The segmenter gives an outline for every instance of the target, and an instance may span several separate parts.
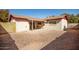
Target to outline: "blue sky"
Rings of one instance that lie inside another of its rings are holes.
[[[75,14],[79,14],[79,10],[77,9],[11,9],[9,10],[11,14],[19,15],[30,16],[37,18],[46,18],[44,17],[55,15],[56,16],[64,13]]]

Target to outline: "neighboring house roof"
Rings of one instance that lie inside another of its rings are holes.
[[[23,19],[30,21],[33,21],[31,20],[36,21],[44,21],[38,18],[34,18],[29,16],[23,16],[15,15],[11,15],[12,18]]]
[[[67,20],[68,20],[68,19],[66,15],[62,15],[64,16],[56,16],[45,18],[42,20],[60,20],[64,18]]]

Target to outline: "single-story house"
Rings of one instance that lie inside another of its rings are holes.
[[[16,32],[27,31],[37,29],[43,29],[52,30],[50,29],[55,30],[63,30],[67,28],[67,16],[57,16],[51,17],[40,19],[27,16],[20,16],[14,15],[10,15],[10,22],[15,22],[16,24]]]
[[[42,27],[44,23],[43,22],[42,20],[35,18],[27,16],[20,16],[14,15],[10,15],[10,22],[15,22],[16,24],[16,32],[27,31],[35,29],[38,29]]]
[[[48,29],[49,29],[52,30],[50,29],[55,30],[65,30],[67,27],[68,21],[67,23],[68,17],[65,15],[61,16],[55,16],[42,19],[44,20],[44,24],[45,24],[43,28]]]

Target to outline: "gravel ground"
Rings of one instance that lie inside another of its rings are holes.
[[[58,37],[64,34],[65,32],[66,31],[61,31],[47,30],[33,30],[35,31],[24,32],[16,33],[12,33],[0,35],[0,46],[1,44],[0,49],[3,50],[7,50],[5,49],[10,50],[18,50],[16,49],[25,50],[37,50],[38,49],[39,50],[46,46],[52,41],[53,41]]]
[[[4,34],[0,35],[0,49],[3,50],[19,50],[17,49],[22,50],[78,50],[79,48],[79,30],[75,29],[75,30],[70,29],[72,30],[62,31],[48,30],[37,30],[26,32],[14,33]]]

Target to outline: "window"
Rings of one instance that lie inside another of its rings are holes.
[[[54,21],[49,21],[49,24],[56,24],[58,22]]]

